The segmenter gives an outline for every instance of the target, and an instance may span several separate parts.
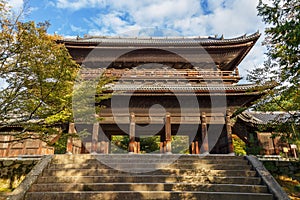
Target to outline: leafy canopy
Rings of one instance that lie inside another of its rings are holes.
[[[20,138],[29,137],[26,132],[33,131],[40,134],[40,138],[47,140],[52,133],[56,134],[58,130],[56,126],[72,120],[72,116],[71,105],[73,84],[79,67],[72,59],[64,45],[55,43],[59,36],[55,35],[48,35],[46,31],[49,25],[47,22],[37,24],[33,21],[25,22],[20,21],[18,16],[14,15],[4,0],[0,0],[0,78],[3,83],[0,89],[0,119],[1,123],[0,128],[12,126],[19,126],[23,129],[15,135]]]
[[[300,117],[299,113],[300,109],[300,91],[299,87],[300,77],[300,4],[299,0],[276,0],[266,1],[260,0],[257,8],[258,10],[258,15],[261,16],[267,27],[265,31],[266,37],[263,44],[267,47],[267,53],[268,58],[263,67],[257,68],[250,72],[248,79],[249,80],[258,84],[263,85],[271,83],[277,85],[274,89],[270,90],[268,94],[255,105],[254,109],[264,111],[286,111],[289,115],[288,119],[281,120],[284,122],[274,122],[267,128],[271,128],[279,132],[284,133],[286,140],[299,140],[300,136],[300,130],[299,126],[300,122]]]

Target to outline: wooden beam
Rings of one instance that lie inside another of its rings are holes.
[[[98,140],[99,132],[99,123],[97,122],[93,124],[93,127],[92,140],[91,152],[93,153],[97,153]]]
[[[234,150],[232,138],[232,129],[231,122],[230,118],[232,114],[229,110],[227,110],[226,115],[225,122],[226,120],[226,129],[227,135],[228,149],[228,153],[234,153]]]
[[[170,154],[172,153],[171,146],[172,137],[171,134],[171,117],[170,113],[167,113],[165,117],[165,134],[166,148],[166,152],[164,153]]]
[[[130,115],[130,126],[129,133],[130,131],[129,138],[130,136],[129,147],[129,153],[136,153],[137,151],[135,139],[135,126],[136,124],[135,115],[136,114],[132,113]]]
[[[209,146],[208,139],[207,128],[207,124],[206,113],[204,112],[202,112],[201,117],[201,124],[202,136],[202,140],[201,153],[205,153],[205,154],[209,153]]]

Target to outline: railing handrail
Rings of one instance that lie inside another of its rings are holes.
[[[115,78],[124,77],[164,77],[168,76],[175,77],[227,77],[225,76],[232,77],[238,77],[239,75],[234,71],[207,71],[187,70],[176,70],[172,71],[162,70],[144,70],[146,69],[140,70],[124,70],[126,69],[118,70],[114,69],[114,70],[107,69],[104,71],[104,75],[110,77],[117,77]],[[88,72],[83,72],[86,74],[90,74],[100,72],[95,70],[92,70]]]

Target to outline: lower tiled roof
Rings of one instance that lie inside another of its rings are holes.
[[[146,85],[144,84],[115,84],[113,85],[108,86],[108,90],[127,92],[159,92],[168,91],[193,92],[245,92],[253,89],[258,86],[252,84],[242,85],[224,85],[220,84],[214,85],[179,85],[171,84],[173,85],[157,84]]]
[[[247,123],[250,123],[254,125],[262,124],[266,124],[271,123],[275,121],[281,122],[285,122],[292,116],[290,115],[298,116],[300,119],[300,113],[299,111],[295,111],[290,113],[281,111],[269,112],[265,112],[249,111],[245,111],[239,115],[238,116],[241,120]]]

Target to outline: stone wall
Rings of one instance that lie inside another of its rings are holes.
[[[18,186],[23,180],[25,177],[30,171],[37,163],[40,159],[30,158],[24,158],[20,159],[14,158],[16,159],[2,158],[4,159],[0,159],[0,192],[8,192],[12,190]]]
[[[300,181],[300,161],[288,161],[270,160],[266,160],[262,161],[265,167],[269,170],[272,175],[286,175],[295,179],[299,181]]]

